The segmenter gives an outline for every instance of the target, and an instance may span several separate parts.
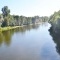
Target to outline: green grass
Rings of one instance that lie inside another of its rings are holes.
[[[12,26],[4,27],[0,27],[0,32],[5,31],[6,31],[18,28],[19,27],[27,26],[28,25],[24,25],[22,26],[16,26],[10,27]],[[41,23],[37,23],[35,24],[39,24]],[[29,25],[34,25],[32,24],[31,24]]]
[[[10,27],[0,27],[0,32],[9,30],[14,29],[19,27],[23,27],[21,26],[16,26],[12,27],[8,26]]]

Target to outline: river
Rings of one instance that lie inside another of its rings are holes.
[[[60,52],[59,48],[60,48],[59,42],[56,40],[59,38],[54,38],[53,34],[50,30],[51,25],[48,23],[41,23],[40,25],[36,25],[26,26],[9,31],[1,32],[0,33],[0,60],[60,60],[60,53],[58,52]]]

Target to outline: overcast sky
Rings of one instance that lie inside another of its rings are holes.
[[[11,14],[20,15],[29,16],[33,16],[37,15],[42,16],[49,16],[55,12],[56,11],[60,10],[60,0],[0,0],[0,14],[1,12],[1,8],[5,6],[8,6],[11,11]]]

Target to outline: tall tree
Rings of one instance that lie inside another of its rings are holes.
[[[8,9],[8,6],[4,6],[2,9],[3,17],[8,16],[10,13],[10,9]]]
[[[9,21],[10,17],[9,19],[10,15],[10,9],[8,9],[8,6],[5,6],[2,8],[2,12],[4,20],[2,24],[2,27],[9,26]]]

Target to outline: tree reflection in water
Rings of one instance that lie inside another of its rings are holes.
[[[11,31],[4,31],[6,32],[1,32],[0,35],[0,47],[4,42],[5,45],[9,46],[11,42],[11,36],[12,36],[10,32]]]
[[[56,46],[56,50],[60,55],[60,30],[56,29],[53,29],[53,27],[50,27],[49,31],[51,36],[52,36],[54,43],[55,41]]]
[[[3,44],[7,45],[5,46],[10,46],[13,34],[16,33],[20,33],[24,34],[26,31],[30,31],[32,29],[38,29],[39,25],[28,25],[30,26],[26,26],[14,29],[9,31],[1,32],[0,33],[0,46]]]

